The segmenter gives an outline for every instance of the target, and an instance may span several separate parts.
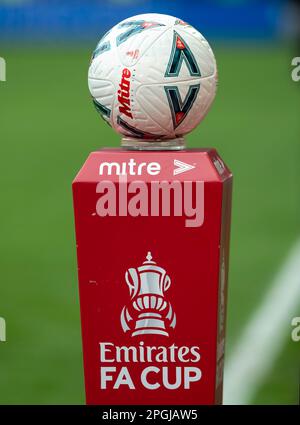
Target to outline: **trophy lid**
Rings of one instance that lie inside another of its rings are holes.
[[[153,257],[151,251],[148,251],[147,255],[146,256],[146,260],[142,263],[143,264],[136,269],[141,273],[154,272],[160,273],[158,274],[164,275],[166,274],[166,270],[162,267],[158,265],[157,265],[156,261],[153,260]]]
[[[149,264],[156,264],[156,262],[151,259],[153,258],[151,253],[149,250],[146,257],[146,261],[143,262],[144,265]]]

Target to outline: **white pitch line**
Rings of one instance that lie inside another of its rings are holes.
[[[250,403],[266,377],[271,370],[283,347],[286,340],[291,332],[291,321],[294,314],[299,313],[296,308],[300,306],[300,241],[298,241],[291,251],[283,266],[275,278],[260,307],[255,312],[253,316],[243,332],[237,345],[234,349],[225,366],[224,387],[224,404],[248,404]]]

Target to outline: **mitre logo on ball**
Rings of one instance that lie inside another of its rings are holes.
[[[168,336],[170,331],[176,327],[176,316],[170,303],[165,296],[166,291],[170,288],[171,282],[170,278],[162,267],[158,266],[152,258],[151,252],[148,252],[146,259],[140,267],[136,268],[129,268],[125,274],[125,279],[129,288],[130,298],[130,303],[124,306],[121,313],[121,324],[124,332],[130,333],[132,337],[140,335],[152,334]]]

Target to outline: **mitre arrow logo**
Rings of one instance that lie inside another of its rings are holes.
[[[174,167],[178,167],[176,168],[174,168],[173,175],[177,175],[191,170],[195,168],[195,165],[193,165],[180,161],[176,159],[174,161]]]

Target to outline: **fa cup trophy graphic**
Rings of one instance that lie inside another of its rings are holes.
[[[148,334],[155,334],[169,336],[169,329],[172,328],[174,329],[176,324],[176,317],[171,305],[165,298],[165,293],[169,288],[171,284],[170,278],[162,267],[159,267],[152,258],[151,252],[148,252],[146,259],[141,267],[135,268],[131,268],[126,271],[125,279],[130,291],[130,306],[124,306],[121,315],[121,324],[124,332],[131,332],[132,336]]]

